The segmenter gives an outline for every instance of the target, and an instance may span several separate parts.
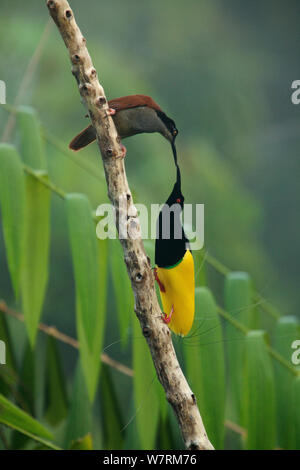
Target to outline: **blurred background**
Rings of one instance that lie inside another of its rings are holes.
[[[205,204],[205,250],[232,269],[250,273],[255,287],[284,314],[299,316],[300,195],[299,122],[300,106],[292,105],[291,98],[293,80],[300,79],[299,62],[299,29],[300,1],[255,0],[251,2],[232,0],[169,0],[148,2],[139,0],[90,0],[86,2],[73,0],[71,4],[108,98],[139,93],[150,95],[175,122],[179,130],[177,146],[182,173],[184,202]],[[70,141],[87,123],[70,68],[68,55],[56,28],[49,19],[45,1],[16,1],[1,0],[0,35],[0,79],[7,83],[7,103],[14,104],[17,96],[20,104],[27,104],[37,109],[46,137],[46,152],[50,178],[67,192],[83,192],[87,194],[94,209],[107,200],[102,165],[96,144],[75,155],[64,153]],[[51,249],[49,282],[42,320],[55,325],[67,334],[75,336],[73,275],[63,202],[53,195],[51,211]],[[148,205],[166,201],[175,178],[170,147],[159,135],[139,135],[125,142],[127,148],[126,165],[128,179],[136,201]],[[1,237],[0,242],[0,296],[12,306],[14,302]],[[118,340],[114,302],[108,302],[108,317],[105,346]],[[0,108],[0,139],[18,142],[14,130],[7,128],[8,112]],[[222,296],[223,287],[219,275],[209,268],[207,273],[217,298]],[[62,346],[66,375],[71,374],[76,357],[67,347]],[[108,350],[111,356],[128,358],[117,343]]]

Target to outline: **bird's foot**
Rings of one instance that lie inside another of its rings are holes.
[[[157,269],[155,266],[154,271],[154,275],[155,279],[159,286],[159,288],[161,292],[165,292],[165,288],[163,284],[160,280],[157,273]]]
[[[121,147],[122,153],[120,157],[123,158],[125,158],[127,151],[126,147],[125,146],[121,144]]]
[[[168,316],[167,314],[163,312],[162,314],[162,318],[164,322],[164,323],[169,324],[172,318],[172,316],[174,311],[174,307],[173,305],[170,312]]]
[[[107,110],[108,115],[115,115],[116,114],[116,110],[112,108],[108,108],[108,112]]]

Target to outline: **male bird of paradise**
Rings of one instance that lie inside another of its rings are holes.
[[[177,170],[177,180],[169,197],[159,214],[157,228],[157,235],[155,249],[155,265],[154,272],[155,278],[158,283],[164,312],[163,319],[174,333],[185,337],[191,329],[194,321],[195,301],[194,261],[181,222],[181,216],[184,200],[181,190],[181,178],[180,171],[177,161],[176,149],[174,145],[173,149],[175,162]]]

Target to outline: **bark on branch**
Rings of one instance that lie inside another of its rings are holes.
[[[147,341],[159,380],[164,388],[167,399],[174,409],[181,431],[186,448],[192,450],[213,449],[206,432],[196,403],[196,399],[186,380],[178,362],[173,345],[169,328],[163,322],[161,318],[161,312],[156,295],[153,276],[149,261],[145,252],[141,238],[135,239],[128,238],[120,240],[123,248],[124,257],[135,298],[135,311],[140,323],[143,334]],[[98,80],[97,74],[86,47],[86,41],[76,23],[73,12],[67,0],[48,0],[47,4],[49,11],[59,30],[69,52],[72,68],[72,72],[76,79],[83,102],[86,106],[92,123],[96,131],[98,143],[102,157],[108,189],[108,196],[116,211],[116,222],[118,228],[120,216],[127,219],[128,231],[140,232],[140,225],[127,181],[119,138],[113,121],[108,112],[108,106],[104,91]]]

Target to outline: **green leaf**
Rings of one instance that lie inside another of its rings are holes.
[[[144,243],[145,250],[147,255],[150,259],[151,265],[153,268],[155,265],[155,241],[153,240],[145,240]]]
[[[36,414],[35,413],[35,408],[34,404],[35,398],[35,383],[36,379],[35,375],[35,351],[31,347],[29,342],[25,345],[24,354],[22,360],[20,375],[20,382],[19,391],[22,398],[22,406],[26,411],[32,415]]]
[[[93,450],[93,445],[92,438],[91,434],[88,434],[82,438],[76,440],[71,443],[70,450]]]
[[[203,250],[198,250],[193,252],[194,261],[195,277],[195,285],[198,287],[204,286],[208,283],[206,281],[206,277],[205,260],[206,254],[205,250],[201,249]]]
[[[195,294],[195,308],[196,316],[203,318],[200,331],[195,338],[187,338],[183,343],[187,374],[187,378],[197,399],[201,415],[207,432],[209,437],[216,449],[222,449],[224,445],[224,422],[226,393],[225,380],[225,366],[222,329],[215,302],[209,289],[205,287],[197,287]]]
[[[48,337],[47,342],[47,352],[46,375],[47,408],[45,416],[49,423],[54,426],[63,420],[67,415],[68,410],[67,397],[65,385],[65,377],[62,368],[59,354],[55,338]]]
[[[241,425],[241,413],[242,379],[242,375],[245,346],[245,334],[227,321],[225,327],[225,340],[228,362],[228,377],[230,386],[232,403],[235,411],[235,418]],[[237,320],[245,326],[249,326],[250,318],[250,309],[252,292],[250,279],[247,273],[239,272],[232,272],[227,275],[225,279],[225,309]]]
[[[18,396],[18,403],[22,408],[26,412],[35,417],[35,385],[36,381],[35,364],[35,352],[31,348],[28,340],[24,348],[20,373],[20,377],[17,388]],[[25,446],[28,441],[28,436],[15,431],[12,435],[11,442],[13,448],[21,449]]]
[[[98,355],[98,348],[96,348],[96,354],[90,352],[90,347],[86,339],[84,330],[82,322],[82,314],[81,310],[80,305],[76,299],[76,324],[79,341],[80,355],[80,359],[85,379],[88,392],[88,396],[91,404],[94,400],[97,388],[100,369],[101,362],[100,359],[100,350]],[[102,332],[99,338],[99,342],[102,346]]]
[[[103,430],[104,444],[104,448],[110,450],[119,450],[123,449],[123,435],[122,431],[123,427],[123,422],[117,396],[108,366],[104,365],[102,367],[101,390],[101,403]]]
[[[118,239],[111,239],[109,242],[109,252],[110,268],[114,289],[115,301],[117,308],[119,327],[120,329],[121,343],[124,347],[127,344],[129,335],[127,334],[134,310],[134,297],[132,291],[130,282],[124,261],[124,257],[121,245]]]
[[[159,424],[158,433],[158,437],[159,449],[157,450],[170,450],[170,449],[174,450],[174,445],[172,437],[172,429],[168,417],[165,419],[161,419]],[[178,426],[176,422],[177,428]]]
[[[86,386],[80,362],[80,360],[77,365],[72,389],[71,400],[66,430],[65,443],[65,447],[68,449],[72,442],[83,438],[92,431],[92,407],[90,403]]]
[[[18,431],[42,442],[45,442],[42,440],[52,440],[53,438],[52,434],[43,426],[37,421],[25,412],[23,411],[8,400],[0,393],[0,423],[8,426]]]
[[[183,441],[179,426],[178,425],[177,419],[173,410],[171,407],[168,407],[168,420],[170,424],[170,427],[172,431],[172,445],[173,445],[172,449],[177,450],[182,450],[183,446]]]
[[[22,167],[22,163],[16,150],[13,146],[5,144],[0,144],[0,197],[3,226],[3,230],[7,256],[8,266],[16,298],[18,295],[19,289],[22,255],[22,239],[23,233],[24,211],[25,195],[24,172]]]
[[[277,418],[278,440],[278,445],[285,449],[294,449],[294,430],[291,424],[294,420],[294,410],[292,404],[292,392],[293,376],[290,371],[277,361],[274,361],[274,365],[276,389]],[[274,332],[274,349],[282,355],[286,360],[290,361],[293,350],[291,347],[293,341],[299,339],[299,327],[298,318],[291,316],[285,316],[278,319]]]
[[[246,353],[245,372],[245,378],[243,390],[243,411],[245,426],[247,430],[247,440],[246,445],[248,449],[264,450],[273,449],[275,445],[276,414],[275,409],[275,394],[274,377],[272,363],[267,348],[264,331],[257,330],[251,331],[246,335],[245,346]]]
[[[102,348],[106,311],[107,271],[107,240],[97,240],[96,231],[91,209],[88,199],[83,195],[70,193],[67,197],[67,208],[73,265],[76,287],[76,323],[80,346],[81,361],[89,393],[90,400],[93,401],[96,391],[100,366],[100,352]]]
[[[35,343],[37,330],[43,305],[48,279],[48,269],[50,226],[50,191],[36,179],[30,175],[26,175],[26,198],[25,215],[24,238],[24,252],[22,270],[21,288],[23,308],[25,322],[31,345],[34,347]]]
[[[124,449],[129,450],[137,450],[141,449],[141,446],[138,432],[136,416],[135,401],[133,396],[127,405],[128,412],[127,423],[126,421],[124,432],[125,430],[125,436]]]
[[[98,299],[97,292],[98,286],[97,243],[95,227],[92,217],[92,209],[86,196],[81,194],[68,194],[66,199],[69,230],[69,234],[71,245],[74,274],[76,285],[77,298],[80,305],[81,313],[81,318],[85,336],[90,350],[92,350],[92,346],[94,342],[94,328],[97,317],[97,309]]]
[[[25,164],[36,170],[42,170],[46,171],[46,160],[44,152],[44,145],[41,133],[41,127],[35,110],[29,107],[20,107],[17,113],[17,120],[20,139],[20,147],[23,160]]]
[[[141,333],[140,326],[138,321],[135,317],[133,321],[134,326],[133,343],[134,395],[135,409],[139,439],[143,450],[150,450],[155,448],[155,443],[159,417],[159,399],[156,392],[154,381],[157,380],[156,374],[147,344]]]
[[[164,389],[158,379],[154,381],[154,386],[156,390],[157,397],[159,405],[159,413],[160,421],[162,422],[167,421],[168,417],[168,410],[169,406]]]
[[[294,378],[293,385],[293,403],[292,401],[293,406],[292,408],[293,412],[295,427],[295,434],[294,449],[300,449],[300,374],[298,377]]]

